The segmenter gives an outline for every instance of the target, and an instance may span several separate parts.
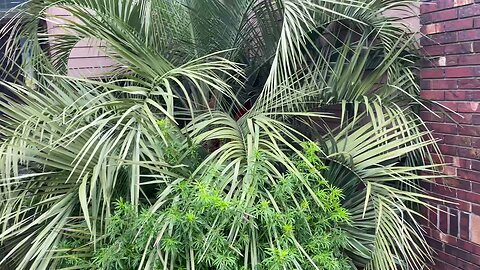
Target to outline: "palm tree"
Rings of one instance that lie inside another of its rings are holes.
[[[4,96],[1,102],[3,140],[0,146],[0,226],[0,241],[5,256],[1,262],[17,269],[51,269],[58,266],[60,243],[73,234],[82,234],[93,246],[101,242],[113,212],[112,205],[117,198],[127,198],[136,211],[144,204],[155,214],[177,197],[178,186],[186,179],[205,179],[213,170],[217,174],[208,184],[224,193],[225,198],[249,207],[269,196],[269,189],[287,174],[295,175],[303,185],[304,194],[292,194],[292,201],[301,201],[302,195],[320,201],[291,156],[295,155],[311,166],[315,165],[299,150],[303,141],[317,141],[321,160],[329,169],[316,171],[317,176],[343,191],[342,205],[349,211],[351,222],[343,226],[349,238],[345,251],[358,269],[421,269],[431,261],[431,253],[422,234],[417,205],[428,206],[424,199],[434,199],[425,195],[419,183],[437,177],[431,151],[436,151],[435,141],[416,112],[425,103],[419,96],[415,62],[419,59],[414,34],[395,19],[381,14],[390,9],[408,9],[411,1],[385,0],[279,0],[273,1],[239,0],[32,0],[18,13],[24,23],[8,27],[20,27],[8,46],[13,49],[23,39],[22,50],[32,56],[24,64],[25,69],[34,70],[28,85],[4,83],[16,96]],[[68,77],[66,64],[70,51],[78,41],[88,37],[106,43],[106,53],[118,63],[108,80],[96,81]],[[49,7],[61,7],[72,13],[77,20],[64,22],[65,33],[52,37],[37,28]],[[193,145],[203,145],[205,153],[201,162],[194,165],[187,154],[172,159],[170,151],[189,153]],[[255,269],[263,258],[251,247],[241,251],[246,268]],[[138,268],[151,268],[156,253],[145,254]],[[188,269],[194,269],[199,257],[185,250]],[[312,257],[297,247],[310,269],[319,269]],[[164,259],[162,270],[180,267]],[[266,184],[262,187],[255,176],[260,172]],[[336,118],[336,127],[329,127],[323,123]],[[340,110],[337,116],[328,112],[332,105]],[[158,123],[159,119],[169,124],[168,132]],[[152,234],[151,241],[162,239],[162,234]],[[251,227],[253,240],[259,229]],[[159,218],[159,224],[168,224],[167,220]],[[45,43],[51,48],[45,52]]]

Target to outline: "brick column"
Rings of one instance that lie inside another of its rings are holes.
[[[426,213],[432,224],[427,230],[429,243],[437,252],[435,270],[480,270],[480,0],[435,0],[421,3],[421,16],[422,32],[426,35],[421,42],[429,61],[423,65],[421,72],[422,97],[439,102],[463,116],[452,114],[438,118],[427,112],[422,112],[422,116],[441,141],[440,148],[449,164],[444,172],[457,177],[438,181],[429,188],[435,195],[455,203],[436,204],[436,210]]]

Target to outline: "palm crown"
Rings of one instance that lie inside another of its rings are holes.
[[[23,37],[28,37],[22,49],[32,56],[22,64],[35,72],[30,75],[31,84],[6,84],[16,97],[5,96],[0,105],[3,112],[0,169],[2,176],[0,188],[0,238],[5,256],[1,263],[21,269],[49,269],[61,266],[61,242],[68,238],[88,239],[76,253],[88,253],[103,241],[112,219],[114,201],[126,197],[135,214],[147,208],[160,228],[145,231],[147,245],[137,263],[139,268],[177,269],[180,260],[188,270],[208,260],[193,243],[193,236],[183,238],[184,249],[166,250],[160,243],[167,241],[174,222],[166,208],[176,205],[188,212],[189,197],[182,197],[190,182],[199,184],[191,187],[198,195],[209,188],[222,205],[235,205],[235,211],[225,216],[213,212],[202,241],[212,243],[215,225],[229,232],[225,238],[231,251],[222,262],[211,261],[210,267],[221,269],[258,268],[283,251],[276,229],[254,207],[268,204],[281,215],[308,202],[314,213],[336,213],[337,219],[322,222],[339,224],[347,240],[339,250],[351,259],[347,267],[371,269],[421,269],[432,258],[418,222],[417,205],[427,205],[419,181],[427,181],[436,175],[430,152],[437,146],[415,111],[423,105],[415,75],[415,64],[418,59],[415,36],[394,18],[381,15],[388,9],[409,9],[410,1],[386,0],[363,1],[351,0],[228,0],[60,0],[32,1],[23,8],[21,29],[9,44],[11,49]],[[118,62],[106,80],[77,79],[66,76],[68,54],[78,41],[87,38],[102,40],[106,53]],[[298,235],[287,242],[295,255],[284,260],[279,269],[346,269],[345,263],[327,268],[303,244]],[[43,20],[48,7],[60,7],[70,11],[76,20],[64,22],[65,33],[54,36],[38,31],[38,22]],[[319,187],[329,190],[334,208],[328,208]],[[289,185],[297,189],[278,193],[273,191]],[[225,263],[236,253],[240,263]],[[249,236],[249,241],[235,237],[240,231]],[[336,116],[330,112],[332,105],[340,109]],[[333,118],[337,124],[333,127],[324,124]],[[271,243],[263,252],[261,241]],[[258,220],[245,217],[258,214]],[[192,212],[186,220],[195,220]],[[46,53],[43,44],[50,45]]]

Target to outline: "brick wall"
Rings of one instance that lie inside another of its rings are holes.
[[[440,179],[429,187],[432,193],[454,203],[435,204],[436,210],[428,211],[427,216],[432,223],[427,230],[429,242],[437,252],[435,270],[457,270],[461,269],[474,270],[480,269],[480,0],[437,0],[422,3],[420,19],[423,33],[427,36],[421,40],[425,54],[431,59],[425,62],[421,70],[422,97],[437,101],[461,115],[451,113],[438,118],[428,112],[422,112],[423,117],[434,132],[437,138],[441,139],[440,149],[445,156],[445,161],[450,164],[445,168],[445,172],[455,177],[448,179]]]

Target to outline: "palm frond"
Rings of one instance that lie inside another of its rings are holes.
[[[422,268],[426,261],[431,261],[430,248],[425,243],[422,229],[416,220],[422,218],[420,213],[410,207],[411,203],[429,207],[427,200],[435,200],[435,198],[425,195],[422,188],[418,185],[419,181],[430,181],[438,176],[439,165],[428,165],[431,158],[428,147],[436,144],[429,131],[422,132],[422,127],[418,119],[412,117],[407,124],[397,122],[393,114],[380,124],[373,122],[364,122],[361,127],[353,123],[339,129],[331,139],[327,139],[323,148],[329,169],[324,177],[336,186],[342,186],[346,199],[345,204],[352,214],[352,227],[348,229],[351,234],[351,252],[364,260],[366,269],[401,269]],[[402,164],[418,164],[410,167]],[[414,159],[411,163],[405,162],[409,159]]]

